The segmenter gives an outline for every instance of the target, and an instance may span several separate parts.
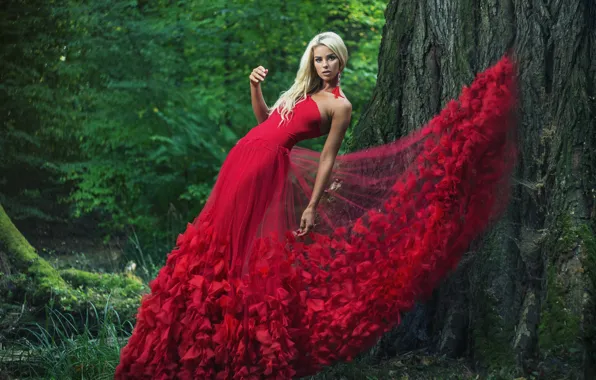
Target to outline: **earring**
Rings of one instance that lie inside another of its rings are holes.
[[[341,73],[338,73],[338,86],[340,84],[341,78]]]

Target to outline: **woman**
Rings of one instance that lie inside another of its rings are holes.
[[[306,48],[293,86],[281,96],[269,112],[259,88],[268,71],[260,66],[250,74],[252,106],[259,123],[229,151],[205,208],[181,236],[142,302],[133,334],[123,351],[115,377],[119,379],[196,379],[200,378],[237,379],[287,378],[308,375],[337,360],[349,360],[373,344],[382,333],[398,323],[400,313],[412,307],[417,299],[428,294],[456,263],[473,238],[479,234],[506,203],[507,192],[497,190],[507,183],[515,151],[512,141],[513,66],[507,58],[480,75],[455,103],[451,101],[442,113],[417,132],[393,143],[345,155],[337,155],[351,116],[351,106],[339,87],[339,77],[347,62],[347,49],[339,36],[330,32],[316,35]],[[321,154],[294,146],[297,142],[328,134]],[[301,210],[299,230],[293,232]],[[315,213],[319,214],[320,221],[315,228]],[[328,188],[332,172],[334,180]]]
[[[328,32],[316,36],[310,43],[306,50],[294,85],[280,97],[273,107],[274,110],[281,109],[281,118],[285,121],[295,105],[296,100],[302,98],[308,98],[314,101],[320,114],[320,120],[318,130],[323,134],[329,134],[321,154],[318,173],[311,200],[302,216],[298,236],[304,236],[313,228],[316,209],[330,176],[334,162],[351,119],[351,104],[341,92],[339,85],[341,73],[346,65],[348,57],[347,50],[342,40],[337,34]],[[265,78],[267,70],[260,66],[250,74],[252,107],[258,122],[262,123],[267,119],[269,111],[263,99],[260,84]]]

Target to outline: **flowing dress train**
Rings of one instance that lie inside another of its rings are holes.
[[[454,268],[469,245],[507,205],[508,182],[516,157],[514,65],[506,56],[477,77],[470,86],[464,88],[458,101],[451,101],[426,126],[390,144],[338,156],[330,184],[318,208],[319,221],[316,230],[303,239],[292,235],[313,189],[319,154],[293,145],[300,141],[320,136],[321,118],[317,104],[309,95],[297,103],[289,121],[278,127],[280,115],[274,111],[267,120],[255,127],[230,150],[204,209],[179,237],[164,266],[150,285],[151,292],[142,299],[133,333],[122,353],[115,377],[121,379],[284,379],[312,374],[331,363],[351,359],[374,344],[383,333],[399,323],[400,314],[431,293],[445,275]]]

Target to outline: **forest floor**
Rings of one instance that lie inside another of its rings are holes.
[[[422,351],[407,353],[373,364],[366,360],[357,360],[351,363],[340,363],[328,368],[319,374],[302,380],[380,380],[384,379],[397,380],[412,380],[416,379],[425,380],[478,379],[487,378],[472,370],[470,365],[463,359],[457,360],[426,354]],[[499,378],[491,376],[491,379]]]
[[[417,352],[400,355],[388,360],[381,361],[376,364],[371,364],[367,358],[349,363],[339,363],[326,369],[317,375],[305,377],[300,380],[426,380],[485,379],[489,380],[496,379],[514,379],[518,380],[533,379],[555,379],[555,377],[542,376],[516,377],[507,370],[499,371],[492,371],[486,374],[481,374],[472,370],[470,365],[463,359],[455,360]],[[0,371],[0,380],[41,379],[64,379],[58,374],[40,377],[29,375],[25,375],[14,365],[7,365],[4,371]],[[113,372],[109,370],[95,377],[91,376],[87,377],[79,371],[73,370],[68,378],[87,379],[91,380],[112,378]],[[104,363],[110,368],[116,365],[116,361],[112,363]],[[85,363],[78,363],[77,366],[85,367]],[[71,376],[78,372],[78,376]],[[2,356],[0,351],[0,360]]]
[[[20,320],[24,322],[16,328],[24,331],[29,340],[24,346],[21,338],[19,342],[0,341],[0,380],[33,379],[111,379],[118,360],[120,349],[126,339],[130,327],[117,326],[110,321],[102,321],[97,317],[95,327],[86,326],[84,320],[77,323],[84,328],[63,334],[57,338],[68,338],[61,342],[45,328],[79,318],[72,315],[58,315],[56,319],[37,320],[25,317]],[[568,376],[552,376],[536,372],[522,376],[506,368],[478,373],[466,359],[453,359],[434,355],[421,350],[401,354],[393,358],[376,361],[366,354],[350,363],[339,363],[326,369],[315,376],[306,377],[301,380],[370,380],[393,379],[405,380],[416,379],[515,379],[519,380],[542,379],[574,379]],[[84,237],[70,237],[41,235],[33,236],[29,234],[28,238],[42,256],[58,269],[72,268],[103,273],[122,273],[125,265],[123,243],[115,239],[108,242]],[[0,337],[7,335],[1,330]],[[11,333],[12,338],[20,335]],[[17,307],[13,313],[20,312]],[[3,325],[0,321],[0,330]]]

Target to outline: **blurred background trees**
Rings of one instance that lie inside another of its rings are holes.
[[[257,123],[251,111],[248,73],[259,64],[270,69],[262,90],[269,105],[293,82],[300,58],[308,41],[318,33],[332,30],[343,36],[351,54],[341,85],[354,106],[356,120],[376,81],[378,51],[384,19],[385,1],[330,1],[326,2],[282,1],[153,1],[3,0],[0,17],[3,48],[0,54],[0,111],[3,115],[0,139],[0,201],[16,225],[32,238],[60,234],[72,237],[73,231],[102,237],[131,236],[152,247],[157,261],[162,260],[178,232],[201,211],[225,155],[234,142]],[[308,142],[311,148],[320,149],[324,140]]]

